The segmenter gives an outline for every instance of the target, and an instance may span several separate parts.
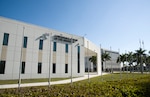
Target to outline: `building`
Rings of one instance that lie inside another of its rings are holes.
[[[68,77],[73,76],[73,77],[84,76],[85,72],[85,67],[92,63],[87,59],[94,55],[97,56],[97,62],[96,67],[91,67],[96,69],[95,73],[100,74],[101,72],[101,55],[100,48],[91,42],[87,39],[83,37],[66,33],[61,32],[42,27],[41,27],[31,24],[24,23],[19,21],[6,18],[2,17],[0,17],[0,80],[18,79],[20,75],[21,79],[24,79],[45,78],[51,77],[52,78]]]
[[[111,56],[110,60],[106,61],[106,63],[104,62],[102,62],[102,70],[107,72],[110,71],[119,71],[120,69],[120,65],[121,64],[117,63],[117,60],[119,56],[119,52],[114,51],[105,49],[101,49],[102,54],[105,53],[109,54],[110,58]]]

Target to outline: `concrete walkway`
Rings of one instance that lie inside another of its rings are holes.
[[[19,86],[21,87],[26,87],[39,86],[48,86],[48,82],[40,82],[36,83],[24,83]],[[65,79],[67,80],[63,80],[50,82],[50,85],[63,84],[71,83],[71,79]],[[5,85],[0,85],[0,89],[11,88],[18,88],[18,84],[9,84]],[[88,75],[84,75],[83,77],[73,78],[72,81],[75,82],[83,80],[88,79]],[[96,77],[101,75],[94,74],[90,74],[89,77],[91,78]],[[103,73],[102,75],[109,74],[107,73]]]

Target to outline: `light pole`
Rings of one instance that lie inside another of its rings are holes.
[[[120,69],[120,81],[122,79],[121,66],[120,53],[120,49],[118,49],[119,54],[118,61],[119,59]]]
[[[111,45],[110,47],[110,51],[111,61],[110,59],[111,63],[111,73],[113,73],[112,64],[112,56]],[[113,79],[113,75],[111,75],[112,81]]]
[[[21,74],[22,62],[22,54],[23,56],[22,52],[23,48],[24,36],[24,31],[25,27],[23,27],[22,42],[21,46],[21,50],[20,60],[19,73],[19,77],[18,84],[18,88],[20,91],[21,79]]]
[[[102,64],[101,66],[101,78],[103,82],[102,73]],[[100,45],[100,55],[101,53],[101,43]],[[101,58],[100,60],[102,61]],[[99,55],[102,56],[100,58],[103,56]]]
[[[49,58],[49,74],[48,85],[50,88],[50,82],[51,80],[50,73],[51,69],[50,71],[51,67],[51,64],[50,66],[51,62],[51,44],[52,38],[51,40],[52,36],[52,32],[49,37],[49,45],[50,49]]]
[[[112,68],[112,56],[111,47],[110,45],[110,50],[111,62],[111,73],[113,73]]]
[[[73,50],[72,45],[73,45],[72,40],[73,38],[71,36],[71,86],[73,82],[72,79],[72,54]]]
[[[90,82],[90,78],[89,73],[90,67],[89,69],[90,65],[88,61],[88,82]],[[87,40],[87,55],[89,58],[88,54],[88,50],[89,42]],[[89,59],[88,58],[88,60],[89,60]]]

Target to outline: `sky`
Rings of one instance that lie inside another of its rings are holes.
[[[94,43],[99,47],[101,43],[101,47],[106,49],[110,49],[114,51],[118,51],[118,49],[120,49],[120,53],[124,53],[130,51],[134,51],[140,48],[140,40],[141,42],[141,47],[147,50],[147,52],[150,51],[150,43],[149,45],[150,39],[150,0],[0,0],[0,16],[21,21],[32,24],[56,30],[62,32],[64,32],[81,36],[87,35],[85,37]]]

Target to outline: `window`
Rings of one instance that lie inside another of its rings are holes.
[[[68,44],[66,44],[65,47],[65,52],[68,53]]]
[[[0,74],[4,74],[5,72],[5,61],[0,61]]]
[[[25,62],[22,62],[21,71],[22,74],[26,73],[25,72]]]
[[[57,46],[55,41],[53,44],[53,51],[56,51]]]
[[[78,46],[78,53],[80,53],[80,46]]]
[[[65,64],[65,73],[68,73],[68,64]]]
[[[27,39],[29,38],[25,37],[24,38],[24,42],[23,47],[26,48],[27,48]]]
[[[4,45],[8,46],[6,45],[8,45],[9,35],[8,33],[4,33],[3,44]]]
[[[42,63],[38,63],[38,74],[42,73]]]
[[[53,63],[53,71],[51,72],[56,73],[56,65],[57,64]]]
[[[39,43],[39,49],[42,50],[43,48],[43,40],[40,40]]]
[[[77,52],[78,56],[78,67],[77,65],[78,71],[76,72],[80,73],[80,46],[78,46],[78,54]]]

